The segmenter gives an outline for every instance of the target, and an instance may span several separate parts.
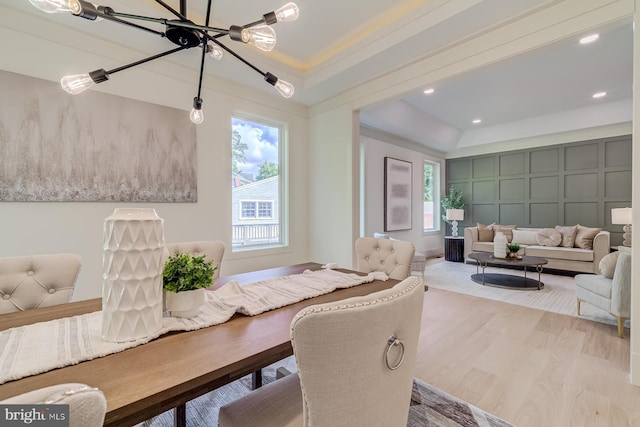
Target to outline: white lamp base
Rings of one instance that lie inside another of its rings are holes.
[[[453,220],[452,223],[452,236],[454,237],[458,237],[458,222],[455,220]]]
[[[631,247],[632,229],[632,225],[628,224],[623,227],[624,232],[623,237],[623,241],[622,245],[627,247]]]

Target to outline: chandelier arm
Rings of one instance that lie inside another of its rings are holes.
[[[129,26],[158,35],[162,37],[166,37],[165,33],[130,22],[119,18],[113,15],[112,13],[118,13],[112,10],[110,11],[101,12],[99,9],[97,15],[105,19],[125,25]]]
[[[138,15],[129,14],[113,11],[110,12],[110,15],[124,18],[142,20],[152,22],[174,27],[179,27],[197,30],[202,31],[212,31],[223,35],[227,35],[230,31],[228,29],[218,28],[200,25],[195,24],[189,21],[185,22],[181,21],[168,20],[165,18],[157,18],[149,17]]]
[[[246,65],[254,70],[266,78],[267,74],[258,68],[226,46],[220,42],[214,37],[207,34],[207,38],[219,46],[227,52],[242,62]]]
[[[166,9],[177,17],[181,19],[187,20],[186,16],[182,13],[177,11],[163,1],[161,0],[155,0],[156,4],[157,3]]]
[[[179,47],[148,57],[120,67],[107,71],[107,74],[112,74],[147,62],[169,55],[188,48],[187,47],[179,46]]]
[[[199,77],[198,86],[197,99],[200,100],[201,98],[201,90],[203,78],[204,69],[205,61],[207,50],[207,40],[208,34],[205,30],[202,34],[202,51],[200,69],[200,73]],[[212,0],[208,0],[207,11],[205,23],[207,27],[209,25],[211,10]]]

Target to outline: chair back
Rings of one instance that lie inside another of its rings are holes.
[[[105,397],[99,389],[88,386],[84,384],[74,383],[67,383],[42,388],[35,390],[1,401],[2,404],[34,405],[39,404],[69,404],[69,427],[102,427],[104,420],[107,406]]]
[[[170,255],[180,252],[181,253],[189,253],[194,256],[206,255],[206,261],[213,261],[218,267],[214,274],[214,280],[220,276],[221,265],[225,249],[224,243],[220,241],[189,241],[191,242],[167,243],[166,247]]]
[[[378,271],[384,272],[391,278],[401,280],[407,278],[410,274],[415,251],[414,245],[410,242],[395,240],[384,238],[360,237],[355,242],[355,250],[357,258],[357,270],[366,273]]]
[[[632,281],[631,274],[631,270],[632,262],[631,253],[621,251],[618,257],[612,280],[610,313],[620,317],[631,318],[631,285]]]
[[[76,280],[82,265],[80,255],[64,253],[62,254],[54,254],[8,257],[0,258],[0,314],[15,312],[66,303],[71,300]]]
[[[304,425],[308,427],[329,426],[335,427],[370,426],[404,426],[407,422],[421,321],[424,293],[422,278],[411,276],[391,288],[368,295],[335,302],[311,306],[299,312],[292,321],[291,335],[303,396]]]

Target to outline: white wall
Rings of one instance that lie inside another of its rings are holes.
[[[387,232],[391,237],[412,242],[418,251],[425,253],[429,256],[441,255],[443,251],[444,224],[440,219],[440,210],[438,205],[434,214],[434,219],[440,223],[442,231],[424,233],[423,228],[423,165],[425,160],[436,162],[440,164],[439,192],[444,192],[444,159],[418,151],[402,147],[389,142],[383,135],[367,136],[373,134],[369,131],[362,131],[360,141],[364,148],[364,155],[363,192],[363,235],[372,236],[374,232],[384,232],[384,157],[390,157],[412,162],[412,230]]]
[[[222,275],[308,261],[308,193],[307,110],[274,94],[264,93],[206,77],[203,90],[205,121],[197,127],[198,203],[169,203],[140,204],[126,203],[0,203],[0,256],[13,256],[42,253],[71,252],[79,254],[84,261],[73,300],[100,297],[102,282],[102,221],[117,207],[153,207],[164,221],[166,242],[196,240],[222,240],[227,247],[221,270]],[[290,226],[290,247],[282,249],[231,254],[231,118],[233,110],[289,123],[289,153],[285,164],[291,175],[288,185],[290,194],[288,207]],[[52,90],[60,90],[57,82],[62,75],[105,67],[117,66],[141,58],[144,54],[119,46],[93,40],[88,36],[54,24],[50,17],[36,18],[0,5],[0,36],[3,48],[0,58],[0,69],[52,81]],[[115,74],[109,81],[96,86],[96,90],[180,109],[177,113],[187,116],[197,89],[197,67],[188,68],[161,60]],[[10,99],[0,98],[0,102],[11,103]]]

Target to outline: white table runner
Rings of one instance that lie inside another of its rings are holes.
[[[236,312],[252,316],[340,289],[378,280],[388,280],[386,274],[377,272],[364,276],[326,269],[317,271],[308,270],[302,273],[240,286],[236,281],[228,282],[216,291],[206,292],[206,302],[200,309],[199,315],[191,319],[163,318],[162,328],[157,334],[138,340],[121,343],[104,342],[101,338],[102,312],[98,311],[81,315],[17,327],[0,332],[0,384],[17,379],[119,352],[148,342],[169,331],[189,331],[224,323],[232,317]]]

